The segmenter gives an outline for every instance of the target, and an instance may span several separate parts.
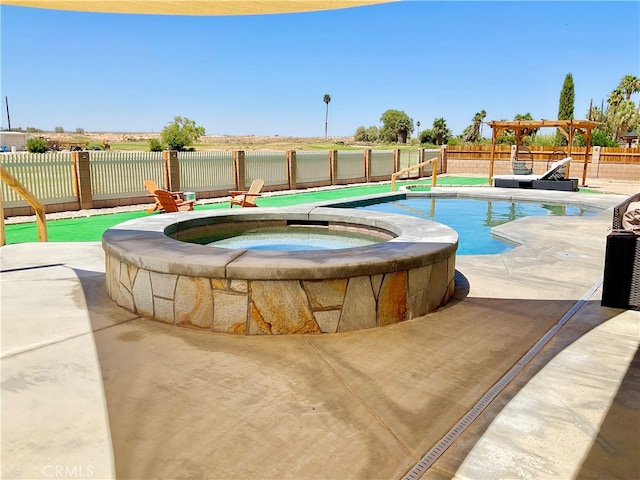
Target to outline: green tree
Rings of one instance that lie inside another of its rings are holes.
[[[149,150],[152,152],[158,152],[163,150],[163,148],[162,144],[158,139],[152,138],[148,140],[149,146]]]
[[[604,124],[600,127],[608,133],[610,140],[617,142],[621,136],[632,130],[637,129],[640,125],[640,102],[637,108],[635,104],[631,99],[631,95],[640,92],[640,79],[632,75],[625,75],[620,81],[619,85],[610,93],[607,101],[608,109],[603,113],[604,119]]]
[[[406,143],[407,139],[413,131],[413,120],[403,111],[393,109],[389,109],[382,114],[380,120],[383,124],[379,132],[380,138],[383,142],[393,143],[395,142],[402,143]]]
[[[606,115],[606,123],[610,136],[611,140],[616,141],[623,135],[629,131],[637,128],[640,122],[640,109],[636,108],[634,102],[630,100],[625,100],[624,94],[621,89],[617,88],[610,95],[608,100],[609,106]]]
[[[432,133],[435,145],[442,145],[447,143],[452,134],[451,130],[447,129],[446,120],[442,117],[435,119],[432,126]]]
[[[421,132],[420,131],[419,138],[420,144],[435,144],[433,133],[431,129],[426,129]]]
[[[618,142],[615,142],[609,139],[608,135],[605,131],[598,128],[596,128],[592,131],[591,138],[591,146],[614,147],[619,146]],[[580,134],[578,134],[574,137],[576,146],[584,147],[586,144],[586,140],[584,136]]]
[[[323,98],[323,102],[326,104],[325,125],[325,140],[327,140],[328,136],[328,112],[329,104],[331,100],[331,98],[329,94],[324,94]]]
[[[589,112],[587,113],[586,118],[592,121],[603,123],[605,122],[606,118],[604,113],[600,108],[596,106],[592,106]]]
[[[354,141],[359,142],[365,142],[374,143],[378,141],[379,137],[378,128],[375,126],[371,126],[367,128],[361,126],[357,128],[357,129],[354,135]]]
[[[366,141],[371,142],[373,143],[378,141],[379,139],[379,130],[377,126],[371,126],[366,129],[365,135],[366,137]]]
[[[181,150],[197,141],[199,137],[205,134],[205,127],[197,126],[195,122],[185,117],[175,116],[173,122],[162,129],[161,136],[162,142],[171,150]]]
[[[64,128],[60,126],[56,126],[54,129],[55,133],[64,133]]]
[[[44,153],[48,151],[48,147],[47,142],[43,139],[39,137],[35,137],[33,138],[29,138],[26,143],[26,148],[28,152],[35,153]]]
[[[568,73],[565,78],[559,99],[558,120],[572,120],[574,117],[574,104],[575,100],[574,85],[572,74]],[[567,145],[567,140],[561,132],[557,131],[556,135],[557,145]]]

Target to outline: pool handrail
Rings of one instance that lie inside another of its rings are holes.
[[[44,206],[23,184],[4,167],[0,165],[0,179],[25,199],[35,211],[37,224],[38,240],[45,243],[48,239],[46,223],[46,218]],[[6,245],[4,214],[0,218],[0,247]],[[1,191],[0,193],[0,213],[4,212]]]
[[[401,176],[410,171],[425,166],[430,163],[433,165],[432,170],[432,186],[436,187],[437,173],[438,157],[435,157],[428,160],[410,167],[401,170],[392,174],[391,179],[391,191],[394,192],[395,188],[396,179]]]

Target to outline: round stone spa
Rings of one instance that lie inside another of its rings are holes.
[[[300,205],[299,207],[197,211],[155,215],[125,222],[109,229],[102,235],[105,254],[107,294],[119,305],[142,316],[174,325],[235,334],[314,334],[343,332],[378,327],[417,317],[435,310],[449,301],[454,293],[455,256],[459,238],[454,230],[436,222],[402,215]],[[309,231],[333,240],[320,240],[327,248],[299,249],[234,246],[226,248],[203,244],[212,239],[233,240],[249,231],[260,234],[275,229],[285,233],[291,229]]]

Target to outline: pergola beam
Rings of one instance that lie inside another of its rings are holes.
[[[516,138],[516,152],[520,147],[520,139],[537,129],[544,128],[558,128],[567,139],[569,152],[570,157],[574,134],[576,130],[587,137],[582,183],[583,187],[586,183],[586,178],[588,158],[592,130],[601,123],[589,120],[541,120],[537,120],[491,121],[485,123],[492,128],[492,145],[489,176],[489,182],[491,185],[494,171],[495,153],[495,146],[497,142],[497,137],[507,130],[513,130]]]

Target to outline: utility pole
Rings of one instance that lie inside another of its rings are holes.
[[[8,130],[11,131],[10,115],[9,112],[8,98],[9,97],[5,96],[6,110],[7,114],[8,126]]]

